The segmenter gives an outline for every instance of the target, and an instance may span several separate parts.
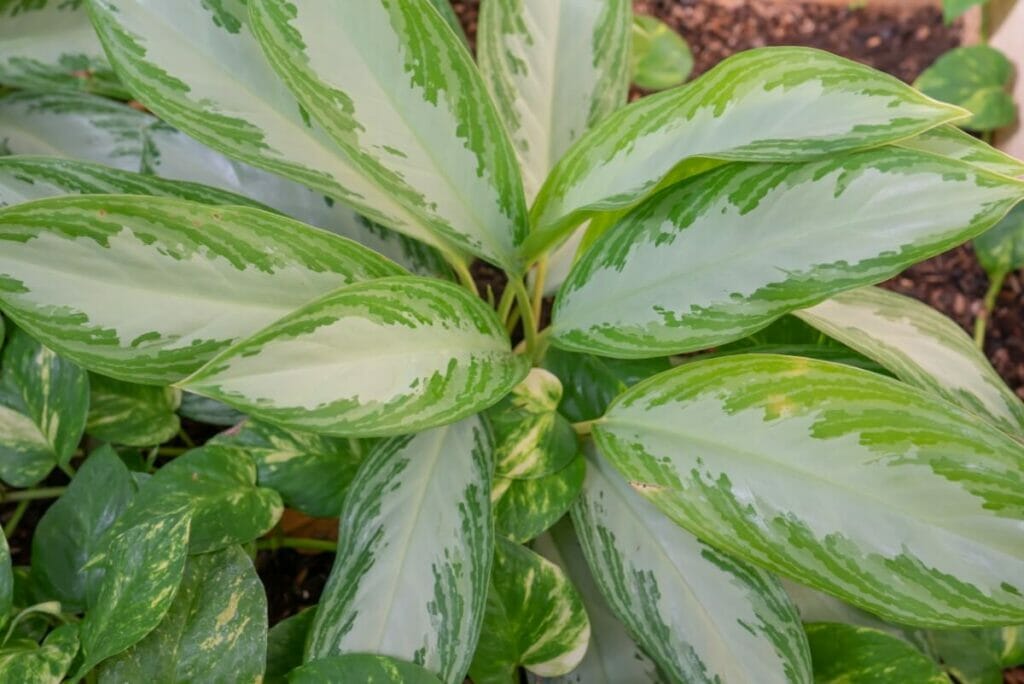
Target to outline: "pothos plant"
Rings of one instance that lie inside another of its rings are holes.
[[[483,0],[474,60],[447,4],[417,0],[2,2],[3,80],[19,88],[0,101],[0,200],[0,307],[7,319],[0,399],[0,471],[10,503],[54,494],[36,487],[58,466],[72,478],[36,526],[29,568],[0,564],[3,681],[193,681],[514,682],[523,668],[538,682],[942,682],[937,662],[971,639],[993,646],[995,671],[1022,654],[1013,625],[1024,623],[1024,407],[958,327],[924,305],[872,286],[912,264],[981,234],[1024,198],[1024,166],[952,126],[969,115],[873,70],[816,50],[777,47],[738,54],[690,84],[626,105],[631,14],[627,0]],[[268,629],[266,596],[250,558],[255,548],[334,545],[274,536],[283,507],[339,520],[334,566],[318,604]],[[179,415],[231,427],[202,446],[161,446],[179,432]],[[475,258],[504,270],[507,287],[479,289],[469,272]],[[82,90],[135,98],[150,113]]]

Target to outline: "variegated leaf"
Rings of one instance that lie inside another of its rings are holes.
[[[540,676],[561,676],[574,669],[582,659],[591,634],[590,624],[582,600],[570,581],[558,566],[526,548],[500,537],[496,541],[494,563],[481,636],[469,673],[474,684],[506,684],[515,681],[519,665]]]
[[[289,684],[334,684],[338,682],[358,682],[362,684],[437,684],[442,681],[428,670],[413,663],[382,655],[370,654],[352,654],[339,656],[329,656],[309,663],[293,671],[288,678]]]
[[[118,654],[142,639],[161,622],[171,605],[184,571],[189,540],[189,515],[180,512],[170,515],[147,518],[112,539],[103,562],[105,572],[95,604],[91,606],[80,624],[80,634],[83,656],[76,678],[83,675],[108,657]]]
[[[696,350],[733,341],[761,328],[788,311],[814,304],[838,292],[884,280],[910,265],[978,235],[1001,219],[1024,195],[1024,183],[959,162],[916,151],[884,148],[803,164],[728,164],[667,189],[631,212],[580,258],[559,294],[553,315],[552,341],[563,348],[626,358],[651,357]]]
[[[122,380],[156,384],[178,381],[239,338],[251,334],[315,298],[350,282],[401,273],[400,267],[355,243],[278,215],[243,207],[213,207],[170,198],[99,195],[54,197],[0,210],[0,308],[29,332],[88,369]]]
[[[991,146],[977,138],[952,125],[944,125],[929,130],[917,136],[899,142],[898,146],[936,154],[966,162],[992,172],[1015,177],[1024,176],[1024,162],[1013,157]]]
[[[6,646],[0,653],[0,681],[16,683],[47,684],[58,684],[64,681],[72,662],[79,650],[79,627],[75,624],[64,624],[53,630],[41,645],[27,644],[23,647]]]
[[[621,621],[613,614],[602,596],[588,567],[570,520],[566,517],[534,542],[533,547],[540,554],[562,568],[581,596],[591,625],[591,633],[584,657],[578,666],[569,674],[551,679],[530,677],[532,683],[566,684],[667,684],[668,680],[659,672],[656,665],[640,648],[626,630]]]
[[[905,641],[873,629],[833,623],[807,624],[806,629],[813,659],[815,684],[949,684],[949,678],[944,675],[937,664]]]
[[[0,479],[14,487],[28,487],[39,483],[56,466],[70,461],[84,430],[89,403],[89,383],[86,371],[40,344],[20,329],[13,329],[3,351],[0,378]]]
[[[21,88],[53,91],[64,90],[76,91],[83,90],[128,99],[128,93],[110,69],[82,1],[48,0],[29,2],[13,0],[0,4],[0,84]]]
[[[283,4],[274,0],[256,0],[249,3],[253,29],[274,69],[348,160],[351,169],[370,189],[358,191],[373,206],[372,198],[382,194],[400,203],[415,222],[443,241],[495,263],[516,274],[523,268],[516,248],[527,233],[526,209],[516,158],[497,113],[468,51],[438,13],[429,9],[427,0],[406,0],[400,4],[377,0],[355,4],[341,0],[323,0],[313,3]],[[340,196],[361,209],[356,198]]]
[[[286,505],[311,516],[320,517],[336,517],[341,509],[343,498],[359,466],[372,445],[365,440],[328,437],[312,433],[292,431],[263,422],[248,420],[244,424],[217,437],[213,442],[233,445],[243,450],[253,459],[257,469],[257,481],[260,485],[278,491]]]
[[[847,366],[801,358],[767,355],[744,355],[692,363],[652,378],[621,395],[594,430],[599,445],[633,487],[673,520],[718,548],[844,599],[883,618],[903,624],[938,627],[979,626],[1024,622],[1024,553],[1019,542],[1024,516],[1024,474],[1020,467],[1020,443],[970,413],[901,382]]]
[[[86,431],[91,436],[104,441],[131,446],[149,446],[161,444],[173,438],[180,431],[180,422],[175,412],[180,404],[181,392],[173,388],[134,384],[91,373],[89,382],[90,388],[90,405]]]
[[[0,158],[0,207],[17,204],[37,199],[68,194],[119,194],[165,196],[207,204],[247,205],[261,208],[265,207],[241,195],[196,183],[172,181],[113,168],[94,163],[56,157],[11,155]]]
[[[558,377],[541,368],[532,368],[525,379],[487,413],[495,433],[496,451],[496,474],[504,478],[525,479],[544,477],[563,469],[577,453],[577,438],[571,424],[556,411],[562,396],[562,387]]]
[[[607,358],[550,348],[545,355],[542,365],[560,379],[563,387],[563,396],[558,410],[572,422],[581,422],[596,419],[602,415],[612,400],[632,385],[651,376],[672,368],[668,358],[625,360]]]
[[[94,25],[117,71],[138,98],[161,117],[199,141],[232,157],[284,176],[344,202],[358,206],[369,217],[422,239],[438,241],[382,187],[378,179],[362,174],[357,161],[337,147],[321,128],[311,123],[296,100],[267,63],[250,27],[244,1],[172,4],[139,0],[90,0]]]
[[[674,682],[752,682],[807,683],[811,681],[810,656],[797,614],[776,577],[721,552],[678,527],[636,493],[588,442],[587,474],[582,495],[572,510],[573,521],[589,566],[605,599],[645,650]]]
[[[48,508],[39,521],[32,539],[32,567],[33,581],[46,597],[59,600],[65,611],[83,611],[90,597],[95,598],[103,574],[100,568],[85,569],[87,562],[100,548],[104,533],[127,506],[136,492],[136,487],[127,468],[115,452],[108,446],[93,452],[79,468],[66,492]]]
[[[694,157],[766,161],[802,161],[900,140],[966,115],[963,110],[931,100],[894,78],[828,53],[806,48],[784,47],[749,50],[733,56],[687,86],[642,99],[608,118],[579,141],[559,162],[540,191],[532,211],[535,231],[525,248],[528,257],[537,253],[589,214],[632,206],[651,193],[681,162]]]
[[[217,552],[190,556],[173,602],[160,624],[141,641],[103,664],[98,673],[99,684],[133,682],[229,682],[241,684],[262,682],[266,657],[267,631],[267,602],[263,587],[251,560],[241,547],[233,546]]]
[[[314,619],[316,606],[311,606],[279,622],[269,630],[268,637],[265,676],[265,684],[285,684],[289,673],[302,665],[306,639]]]
[[[522,169],[527,201],[532,201],[552,167],[579,137],[595,124],[625,104],[629,82],[628,57],[632,11],[628,0],[485,0],[481,3],[477,38],[479,67],[510,136]]]
[[[458,16],[450,0],[427,0],[438,11],[441,16],[468,48],[469,42]]]
[[[535,479],[517,479],[495,476],[491,495],[496,533],[517,542],[524,543],[536,537],[557,522],[568,510],[581,491],[586,468],[584,459],[578,454],[569,464],[559,471]]]
[[[164,178],[200,183],[236,194],[264,203],[287,215],[355,240],[418,273],[448,277],[449,270],[439,252],[420,242],[370,223],[351,209],[300,184],[243,163],[231,160],[146,114],[126,106],[87,94],[15,92],[0,99],[0,151],[20,155],[46,155],[90,161],[128,171],[156,174]],[[127,181],[121,173],[117,178],[90,176],[89,184]],[[69,184],[68,193],[82,186],[83,179],[64,175],[62,181]],[[202,191],[209,198],[187,197],[201,202],[212,198],[209,190]],[[133,193],[147,181],[135,179]],[[177,188],[175,192],[148,192],[144,194],[175,194],[184,190]],[[151,190],[160,189],[160,184],[148,183]]]
[[[341,510],[337,557],[320,602],[306,648],[306,662],[335,655],[368,652],[397,657],[425,667],[449,684],[461,684],[475,649],[482,623],[494,546],[489,497],[493,464],[493,440],[485,423],[477,416],[455,424],[381,442],[361,465]]]
[[[905,382],[936,394],[991,421],[1010,434],[1024,434],[1024,403],[1008,388],[983,355],[959,326],[932,308],[913,299],[878,288],[862,288],[837,295],[811,308],[795,312],[794,315],[830,336],[876,360]]]
[[[224,352],[181,384],[187,390],[220,400],[257,417],[296,429],[345,436],[379,436],[408,433],[459,419],[492,405],[522,379],[529,365],[524,357],[512,354],[506,332],[492,310],[465,289],[450,283],[415,277],[385,278],[345,287],[305,306]]]
[[[1003,670],[1024,664],[1024,626],[1018,625],[1008,627],[971,630],[922,630],[914,635],[913,643],[941,664],[945,671],[956,678],[958,684],[1004,684]]]
[[[242,448],[221,444],[210,444],[190,451],[165,465],[143,483],[130,505],[117,519],[107,534],[108,539],[145,520],[184,512],[191,516],[190,553],[203,553],[254,540],[272,529],[284,511],[280,496],[272,490],[256,485],[256,466]]]
[[[972,118],[957,124],[967,129],[980,132],[992,131],[1013,124],[1017,116],[1017,107],[1010,90],[1015,78],[1015,64],[998,49],[983,42],[979,44],[958,47],[944,53],[915,80],[914,87],[934,98],[961,106],[972,113]]]

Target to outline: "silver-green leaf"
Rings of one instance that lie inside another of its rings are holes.
[[[797,613],[775,576],[729,556],[680,528],[632,490],[615,470],[591,447],[583,494],[572,510],[573,522],[590,568],[605,599],[648,654],[673,681],[687,682],[748,681],[787,683],[811,681],[810,656]]]
[[[49,198],[0,210],[0,307],[23,328],[88,369],[129,382],[165,384],[182,379],[233,342],[256,331],[319,296],[353,281],[403,273],[397,265],[353,242],[272,213],[243,207],[204,205],[171,198],[91,195]]]
[[[1024,183],[959,162],[916,151],[884,148],[803,164],[729,164],[673,186],[636,208],[580,258],[560,292],[553,312],[552,341],[562,348],[625,358],[651,357],[702,349],[735,340],[761,328],[788,311],[812,305],[842,291],[882,281],[909,265],[952,247],[990,228],[1024,197]]]
[[[489,496],[493,466],[493,442],[486,425],[478,416],[455,424],[381,442],[362,464],[347,494],[340,517],[338,554],[320,602],[306,648],[306,662],[349,653],[370,652],[397,657],[425,667],[449,684],[461,684],[470,664],[482,624],[493,553],[493,534]]]
[[[492,309],[464,288],[446,282],[416,277],[393,277],[348,286],[312,302],[229,349],[180,384],[184,389],[228,403],[251,415],[295,429],[344,436],[383,436],[406,433],[461,419],[495,403],[523,378],[529,364],[524,357],[512,354],[508,337]]]
[[[1018,541],[1024,514],[1024,483],[1018,442],[966,410],[898,381],[848,366],[802,358],[767,355],[741,355],[688,364],[648,380],[623,394],[593,430],[602,450],[632,486],[677,523],[722,550],[839,597],[892,622],[933,627],[982,626],[1024,622],[1024,551]]]

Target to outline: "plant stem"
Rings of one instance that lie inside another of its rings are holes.
[[[507,325],[514,300],[515,289],[506,285],[506,287],[499,302],[497,313],[500,320]]]
[[[521,278],[509,279],[508,287],[515,288],[515,293],[518,303],[518,310],[523,319],[523,326],[526,343],[526,353],[532,358],[537,347],[537,322],[532,310],[530,296]]]
[[[70,478],[68,479],[73,479],[76,473],[75,468],[69,463],[64,464],[58,464],[59,468]]]
[[[11,491],[0,494],[0,502],[4,503],[17,501],[22,502],[41,499],[56,498],[60,496],[66,491],[67,487],[51,487]]]
[[[161,456],[178,456],[185,453],[190,450],[185,447],[158,447],[157,453]]]
[[[478,289],[471,273],[466,263],[462,258],[449,254],[445,253],[445,258],[456,274],[461,284],[471,291],[474,295],[479,295]]]
[[[3,530],[5,537],[9,539],[13,535],[26,511],[31,501],[26,499],[19,502],[12,516],[4,527]]]
[[[337,549],[337,543],[332,541],[317,539],[294,537],[272,537],[267,539],[256,541],[256,550],[268,550],[272,551],[282,548],[290,548],[312,550],[316,550],[326,552],[335,552]]]
[[[184,429],[185,428],[180,428],[178,434],[179,437],[184,444],[189,448],[195,448],[195,442],[190,436]]]
[[[601,421],[601,417],[596,419],[574,423],[571,425],[578,435],[587,435],[591,434],[593,425]]]
[[[974,336],[975,345],[980,350],[984,350],[984,345],[986,337],[986,330],[988,321],[995,307],[996,300],[1001,290],[1007,275],[1007,271],[1001,270],[993,273],[991,276],[990,284],[983,301],[983,309],[979,313],[975,321]]]
[[[538,262],[534,282],[534,290],[532,304],[535,319],[539,321],[541,317],[544,292],[548,270],[548,255],[544,254]]]

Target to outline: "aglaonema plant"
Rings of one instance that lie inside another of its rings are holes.
[[[959,327],[924,305],[873,286],[910,265],[984,233],[1024,199],[1023,165],[953,127],[968,114],[868,68],[813,49],[771,48],[737,54],[692,83],[626,105],[632,8],[626,0],[483,0],[474,59],[448,5],[425,0],[189,2],[95,1],[0,9],[39,33],[22,61],[7,59],[1,72],[17,89],[0,100],[0,251],[0,308],[7,320],[0,390],[0,471],[10,503],[61,494],[35,527],[30,568],[0,564],[3,681],[87,681],[516,682],[523,668],[535,682],[935,682],[969,637],[1006,645],[996,669],[1020,653],[1010,627],[1024,623],[1024,407]],[[320,602],[268,629],[267,599],[251,554],[287,545],[336,552]],[[75,28],[108,88],[55,76],[70,58],[46,20]],[[284,508],[338,520],[338,543],[278,536],[274,530]],[[506,288],[478,288],[469,271],[476,258],[505,271]],[[193,449],[178,417],[230,428]],[[56,467],[72,477],[67,488],[38,487]],[[81,90],[132,95],[148,112]]]

